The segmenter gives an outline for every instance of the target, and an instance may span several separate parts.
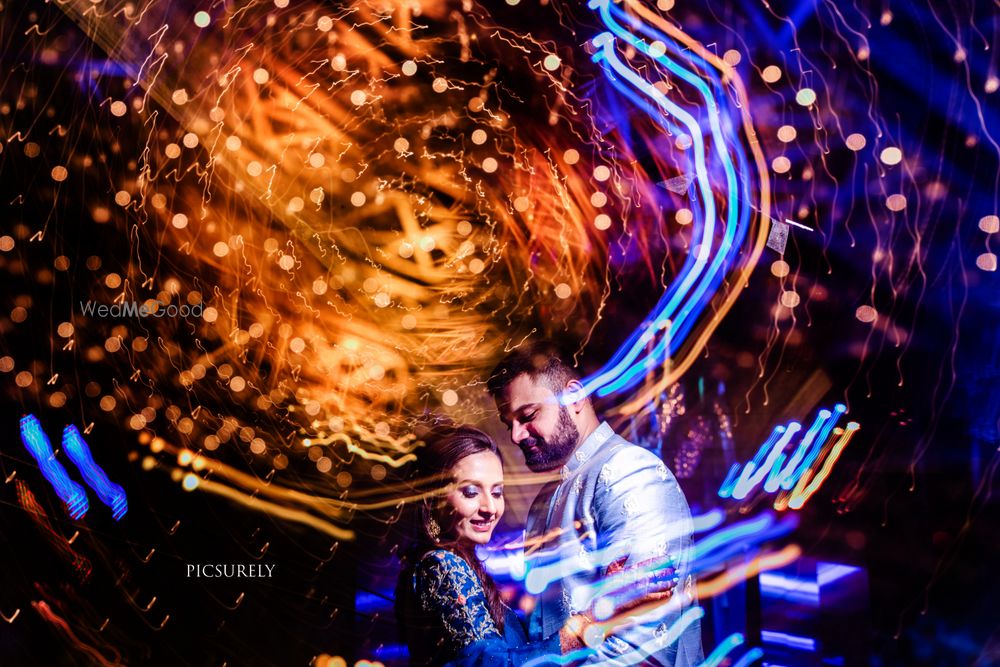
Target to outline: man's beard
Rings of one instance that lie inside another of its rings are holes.
[[[561,406],[559,417],[554,433],[547,439],[527,437],[518,444],[524,454],[527,467],[534,472],[543,472],[552,470],[562,465],[577,446],[579,438],[579,432],[572,420],[566,406]],[[535,451],[529,448],[536,447]]]

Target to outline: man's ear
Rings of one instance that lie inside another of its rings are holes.
[[[583,385],[578,380],[574,379],[568,382],[566,386],[566,395],[565,404],[571,408],[575,414],[579,414],[586,404],[586,398]]]

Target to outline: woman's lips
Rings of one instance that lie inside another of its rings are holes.
[[[495,522],[494,520],[470,520],[469,522],[475,532],[487,532],[492,529]]]

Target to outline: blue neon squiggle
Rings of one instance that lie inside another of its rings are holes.
[[[811,447],[807,454],[805,449],[801,447],[803,453],[798,466],[793,469],[791,461],[784,471],[781,487],[786,490],[790,490],[797,482],[809,467],[810,468],[818,457],[824,444],[841,416],[846,412],[846,404],[837,404],[819,431],[818,435],[811,441]]]
[[[747,161],[741,151],[736,151],[738,166],[734,166],[727,149],[728,144],[739,146],[738,141],[726,141],[725,134],[735,134],[730,119],[721,115],[718,101],[704,80],[666,56],[667,50],[680,55],[706,71],[719,99],[725,99],[721,84],[714,72],[700,57],[680,51],[672,40],[633,17],[629,17],[607,0],[591,0],[589,7],[598,9],[601,19],[610,31],[595,38],[592,43],[599,48],[593,59],[602,65],[613,85],[670,132],[677,128],[663,113],[676,119],[692,137],[697,187],[704,205],[704,224],[695,225],[702,239],[695,257],[689,256],[683,268],[646,321],[635,330],[601,370],[584,380],[584,393],[602,396],[632,388],[641,381],[643,376],[680,348],[707,304],[706,296],[714,294],[721,282],[726,268],[736,260],[733,250],[741,245],[746,236],[750,216],[749,205],[739,197],[738,178],[749,192]],[[725,233],[719,248],[712,254],[716,209],[706,165],[705,138],[693,116],[680,108],[618,58],[613,47],[617,37],[696,88],[707,110],[715,151],[724,170],[727,187],[727,211]],[[622,27],[618,19],[664,45],[664,52],[654,51],[646,41],[637,38]],[[656,108],[628,91],[626,83],[654,102]],[[650,353],[641,354],[658,335],[660,339]]]
[[[112,509],[113,517],[117,522],[127,513],[127,501],[125,491],[121,486],[110,481],[103,469],[95,463],[89,447],[79,432],[75,425],[67,425],[63,432],[63,447],[69,457],[80,471],[85,481],[95,492],[103,503]]]
[[[739,500],[745,499],[753,489],[766,479],[770,480],[774,470],[779,469],[784,457],[783,451],[790,441],[801,429],[801,425],[797,422],[791,422],[784,429],[772,447],[766,458],[759,468],[752,462],[746,466],[732,494],[733,498]]]
[[[743,644],[745,640],[743,635],[737,632],[730,635],[719,644],[702,663],[700,667],[718,667],[724,658],[737,647]]]
[[[838,403],[831,410],[825,409],[819,410],[814,420],[800,441],[789,454],[784,451],[794,437],[803,427],[797,422],[776,426],[769,437],[760,447],[753,458],[744,465],[734,464],[718,490],[719,497],[742,500],[763,482],[763,490],[768,493],[774,493],[780,490],[789,491],[813,468],[838,421],[847,411],[846,405]]]
[[[755,647],[750,650],[737,662],[732,667],[748,667],[764,657],[764,652],[760,647]]]
[[[70,517],[75,520],[83,517],[89,509],[89,502],[85,491],[82,486],[72,480],[60,462],[56,459],[49,440],[37,418],[30,414],[20,419],[20,431],[22,442],[38,464],[43,476],[53,487],[58,496],[66,506]]]

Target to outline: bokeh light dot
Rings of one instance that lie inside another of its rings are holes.
[[[845,142],[848,149],[856,152],[862,150],[865,146],[867,142],[866,138],[861,133],[852,133],[846,138]]]
[[[989,234],[1000,232],[1000,216],[994,215],[987,215],[980,218],[978,225],[980,230]]]
[[[979,255],[976,260],[976,264],[979,269],[984,271],[993,272],[997,271],[997,255],[991,252],[987,252]]]
[[[764,81],[768,83],[774,83],[781,79],[782,73],[781,69],[775,65],[771,65],[764,68],[761,73],[761,76]]]
[[[795,140],[797,136],[797,132],[795,128],[789,125],[785,125],[778,128],[777,136],[780,141],[787,143]]]
[[[901,211],[906,208],[907,200],[905,196],[901,194],[893,194],[886,198],[886,207],[890,210],[896,212]]]
[[[810,88],[802,88],[796,94],[796,102],[802,106],[810,106],[816,102],[817,96],[814,90]]]
[[[800,304],[800,297],[798,293],[790,290],[787,290],[782,292],[780,299],[780,303],[787,308],[793,308]]]
[[[900,163],[902,159],[902,153],[900,149],[895,147],[889,147],[882,150],[880,154],[880,160],[887,165],[892,166]]]
[[[868,305],[862,305],[856,309],[855,315],[858,320],[864,323],[869,323],[874,322],[877,317],[877,313],[876,309]]]

